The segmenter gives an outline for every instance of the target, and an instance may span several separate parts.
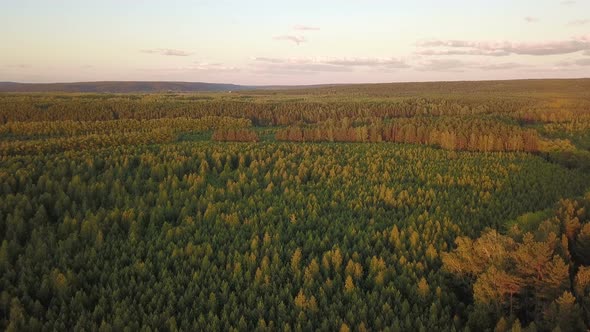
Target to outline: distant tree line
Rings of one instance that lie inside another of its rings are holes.
[[[521,151],[534,152],[539,150],[539,143],[540,139],[536,131],[496,121],[476,119],[440,118],[414,118],[410,119],[400,119],[385,124],[380,121],[369,125],[352,126],[349,121],[313,127],[290,127],[276,131],[276,139],[281,141],[310,142],[391,142],[436,145],[449,150],[490,151]]]
[[[198,118],[209,116],[223,116],[250,119],[255,126],[283,126],[301,123],[317,123],[332,119],[340,119],[346,117],[353,119],[369,117],[388,118],[423,116],[464,115],[499,113],[508,114],[533,106],[533,102],[520,99],[495,98],[417,98],[371,99],[348,98],[324,101],[297,99],[298,100],[260,98],[253,100],[230,99],[224,98],[200,98],[196,99],[173,97],[163,95],[82,95],[78,96],[44,95],[7,95],[0,99],[0,124],[12,122],[34,122],[67,120],[76,121],[102,121],[126,119],[142,120],[179,117]]]
[[[38,122],[12,122],[0,126],[0,143],[0,152],[7,155],[49,153],[70,150],[79,150],[127,145],[152,144],[171,142],[176,141],[180,133],[206,132],[221,128],[244,128],[252,126],[250,120],[241,118],[207,116],[199,119],[179,118],[168,118],[149,120],[138,120],[86,121],[82,122],[72,121]]]

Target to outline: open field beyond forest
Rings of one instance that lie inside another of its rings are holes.
[[[315,86],[207,93],[94,94],[82,93],[0,93],[0,329],[109,331],[176,330],[418,331],[473,330],[584,331],[590,324],[590,138],[590,79]]]

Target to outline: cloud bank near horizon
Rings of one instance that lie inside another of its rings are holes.
[[[21,3],[11,3],[0,15],[7,27],[6,51],[0,53],[0,74],[4,80],[21,81],[144,80],[177,80],[271,84],[277,83],[296,84],[352,82],[356,81],[379,82],[418,80],[491,79],[542,77],[590,77],[590,35],[587,30],[590,19],[590,1],[523,0],[518,4],[490,6],[482,0],[458,0],[451,6],[432,0],[419,0],[409,3],[374,2],[370,5],[350,0],[321,2],[306,0],[286,4],[266,3],[264,16],[253,2],[245,3],[232,0],[221,2],[183,2],[179,10],[170,5],[148,2],[140,8],[114,0],[107,0],[94,4],[92,10],[75,17],[68,15],[69,10],[82,10],[83,5],[73,0],[65,0],[62,10],[42,4],[34,9],[38,12],[24,11]],[[135,15],[112,15],[115,6],[120,13],[132,11]],[[485,4],[485,14],[476,18],[468,13],[480,12]],[[10,27],[30,27],[11,34]],[[38,18],[50,19],[51,25]],[[101,24],[107,17],[110,25]],[[332,10],[337,3],[340,11]]]
[[[194,53],[176,49],[159,48],[155,48],[157,49],[147,49],[141,50],[142,53],[153,54],[157,54],[167,56],[179,56],[184,57],[192,55]]]

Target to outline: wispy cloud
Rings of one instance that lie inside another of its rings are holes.
[[[237,67],[229,66],[219,63],[197,62],[195,62],[194,66],[188,67],[189,70],[206,71],[224,72],[233,71],[237,71],[241,70]]]
[[[474,41],[456,40],[435,40],[423,41],[418,43],[418,47],[431,47],[453,49],[460,49],[468,54],[470,51],[477,55],[489,55],[494,56],[511,54],[524,55],[533,55],[537,56],[548,55],[568,54],[583,51],[590,50],[590,36],[574,38],[569,40],[555,41],[549,41],[533,43],[497,42]],[[440,53],[435,55],[444,55],[444,53]],[[453,53],[451,50],[449,53]]]
[[[590,19],[581,19],[579,20],[575,20],[568,22],[567,26],[581,26],[586,25],[590,23]]]
[[[251,60],[262,62],[273,63],[284,63],[285,61],[285,59],[276,58],[262,57],[255,57]]]
[[[359,68],[363,69],[373,68],[377,68],[385,70],[409,68],[410,66],[402,60],[391,58],[356,58],[351,58],[343,57],[339,58],[331,57],[314,57],[282,58],[257,57],[253,59],[257,68],[272,72],[346,72],[353,71]]]
[[[350,72],[353,70],[349,67],[326,65],[327,64],[308,63],[304,63],[300,64],[296,63],[282,63],[280,64],[273,64],[269,65],[255,66],[254,72],[264,72],[272,74],[286,74],[309,73],[332,72]]]
[[[158,48],[156,49],[147,49],[141,50],[142,53],[153,54],[157,54],[167,56],[189,56],[193,54],[193,53],[181,50],[175,49]]]
[[[580,59],[577,59],[573,60],[565,61],[558,63],[558,66],[568,67],[577,66],[590,66],[590,58],[584,58]]]
[[[495,63],[485,63],[455,59],[435,59],[417,64],[414,68],[419,71],[451,72],[462,72],[472,70],[494,71],[511,70],[530,67],[527,65],[513,62]]]
[[[295,25],[294,27],[293,25],[293,30],[304,31],[317,31],[321,29],[319,27],[304,25]]]
[[[501,70],[507,70],[523,68],[530,67],[528,66],[523,64],[511,62],[507,62],[505,63],[487,64],[478,66],[477,68],[484,70],[494,71]]]
[[[149,67],[151,68],[140,68],[139,70],[146,72],[153,72],[170,74],[189,73],[202,73],[215,74],[233,72],[238,72],[242,70],[237,67],[229,66],[219,63],[198,62],[194,62],[194,64],[186,66],[169,67],[159,68]]]
[[[413,52],[418,55],[429,56],[438,56],[459,55],[463,55],[486,56],[498,56],[496,57],[507,56],[511,54],[503,50],[490,50],[474,49],[462,50],[458,49],[442,50],[436,50],[428,49],[424,50]]]
[[[451,71],[456,72],[460,72],[474,65],[474,63],[456,59],[433,59],[435,60],[430,60],[417,66],[415,69],[421,71],[441,71],[446,72]]]
[[[411,67],[404,61],[399,59],[393,58],[380,58],[363,57],[359,58],[330,58],[323,60],[326,64],[336,65],[358,67],[376,67],[399,68],[406,68]]]
[[[419,62],[409,63],[404,60],[395,58],[375,58],[367,57],[363,58],[331,57],[305,57],[285,58],[257,57],[252,59],[256,68],[263,69],[268,72],[277,72],[281,73],[296,72],[344,72],[370,70],[374,70],[383,71],[409,69],[419,71],[448,72],[461,72],[474,70],[493,71],[511,70],[530,67],[529,65],[513,62],[492,63],[488,62],[469,61],[458,59],[433,59]]]
[[[255,57],[254,60],[258,62],[291,64],[319,64],[349,67],[374,67],[407,68],[410,66],[404,61],[399,59],[393,58],[360,57],[310,57],[288,58],[279,58]]]
[[[530,23],[536,23],[540,21],[539,18],[528,16],[526,17],[524,17],[525,22]]]
[[[305,37],[304,36],[286,35],[279,35],[281,36],[277,36],[273,37],[274,40],[283,41],[290,41],[295,43],[298,45],[307,41]]]
[[[348,72],[352,71],[352,68],[343,66],[339,66],[323,63],[312,58],[276,58],[258,57],[253,59],[254,61],[254,72],[280,75],[301,74],[310,74],[324,72]]]

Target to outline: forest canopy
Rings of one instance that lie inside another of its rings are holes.
[[[80,94],[68,93],[0,94],[0,330],[34,330],[146,331],[151,330],[227,330],[482,331],[580,331],[590,327],[590,235],[588,186],[590,181],[590,82],[569,81],[473,82],[346,86],[311,89],[241,91],[232,93]]]

